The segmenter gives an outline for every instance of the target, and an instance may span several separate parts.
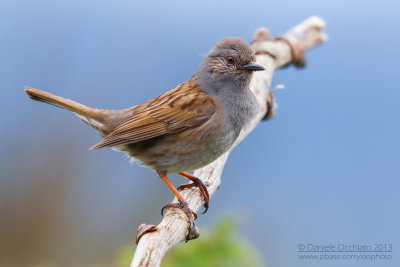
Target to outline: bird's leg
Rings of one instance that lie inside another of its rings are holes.
[[[175,187],[170,181],[164,172],[157,172],[160,177],[173,192],[178,199],[178,203],[170,203],[166,205],[162,208],[161,213],[163,215],[165,209],[172,208],[180,208],[184,212],[187,217],[189,221],[188,234],[186,237],[186,241],[198,238],[199,234],[196,228],[194,221],[197,217],[197,214],[189,208],[188,204],[179,192]],[[157,229],[155,225],[148,225],[142,224],[139,228],[137,234],[136,242],[138,243],[140,239],[143,235],[147,233],[156,231]]]
[[[176,188],[170,181],[166,175],[166,173],[160,172],[156,172],[158,173],[160,177],[173,192],[176,197],[177,197],[178,201],[178,203],[170,203],[163,207],[161,211],[162,216],[164,210],[170,208],[180,208],[186,215],[189,221],[188,234],[186,237],[186,241],[188,241],[192,239],[196,239],[199,235],[195,225],[193,221],[197,218],[197,214],[189,208],[188,204]]]
[[[178,187],[178,190],[183,190],[188,188],[197,187],[199,188],[200,192],[204,199],[204,205],[203,205],[205,209],[203,213],[203,214],[206,213],[209,207],[209,194],[206,186],[200,179],[189,174],[184,172],[181,172],[177,174],[179,174],[188,179],[192,181],[194,183],[189,184],[185,184]]]

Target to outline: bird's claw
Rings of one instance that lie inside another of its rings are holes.
[[[199,188],[200,192],[203,197],[204,201],[204,203],[203,205],[205,209],[202,213],[206,213],[209,207],[209,194],[206,185],[209,185],[209,183],[204,183],[199,179],[197,178],[192,180],[193,182],[188,184],[184,184],[178,187],[177,189],[181,191],[189,188],[195,187]]]
[[[157,230],[157,226],[155,225],[141,224],[138,229],[137,232],[136,240],[136,244],[138,244],[142,236],[148,233],[153,232]]]
[[[164,210],[170,208],[178,208],[182,210],[184,212],[188,219],[188,233],[186,237],[186,242],[190,240],[195,239],[199,237],[199,232],[194,222],[195,219],[197,219],[197,213],[191,210],[189,207],[187,202],[178,200],[180,202],[176,203],[170,203],[164,206],[161,211],[162,216],[164,216]]]

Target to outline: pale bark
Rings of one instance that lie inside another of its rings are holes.
[[[287,42],[275,40],[257,41],[257,35],[265,35],[266,29],[260,29],[256,34],[252,47],[256,52],[261,51],[257,55],[257,62],[265,67],[266,71],[259,71],[254,74],[250,87],[260,103],[261,108],[258,114],[252,118],[252,119],[242,131],[239,137],[231,149],[215,161],[208,165],[194,172],[194,176],[200,178],[204,183],[208,183],[208,190],[211,197],[221,183],[221,176],[223,169],[231,150],[243,140],[258,124],[263,118],[267,111],[267,101],[270,91],[270,87],[274,70],[287,65],[293,63],[293,50]],[[169,209],[166,213],[161,223],[157,226],[158,230],[144,235],[140,240],[132,261],[131,267],[142,266],[159,266],[165,253],[172,247],[178,243],[185,240],[188,228],[187,217],[180,209]],[[300,51],[305,51],[328,39],[323,30],[325,23],[320,17],[310,17],[287,32],[283,37],[287,40],[296,48]],[[194,211],[198,211],[203,204],[203,199],[197,188],[182,190],[182,195],[187,201],[190,208]]]

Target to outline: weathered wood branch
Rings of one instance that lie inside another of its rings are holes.
[[[323,30],[325,23],[320,17],[311,17],[290,30],[281,38],[274,40],[270,40],[267,29],[260,29],[256,32],[252,44],[252,48],[256,51],[257,62],[265,67],[265,71],[256,72],[253,77],[250,87],[260,103],[261,108],[258,114],[252,118],[252,119],[242,131],[239,137],[231,149],[215,161],[208,165],[194,172],[194,176],[200,178],[204,183],[208,183],[208,190],[211,197],[221,183],[221,175],[227,159],[232,149],[242,141],[258,124],[265,116],[269,108],[268,117],[274,114],[274,103],[270,89],[273,73],[275,69],[289,65],[293,63],[298,66],[303,66],[305,62],[304,51],[313,47],[328,39]],[[161,223],[157,226],[158,230],[144,235],[139,242],[130,267],[143,266],[159,266],[164,255],[169,249],[178,243],[185,240],[188,228],[187,217],[180,209],[169,209],[165,215]],[[203,204],[203,199],[197,188],[182,190],[182,195],[187,201],[190,207],[194,211],[198,211]],[[174,198],[174,202],[178,201]]]

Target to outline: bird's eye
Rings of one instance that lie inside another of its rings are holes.
[[[233,64],[235,60],[234,59],[232,56],[228,56],[227,58],[227,62],[230,64]]]

